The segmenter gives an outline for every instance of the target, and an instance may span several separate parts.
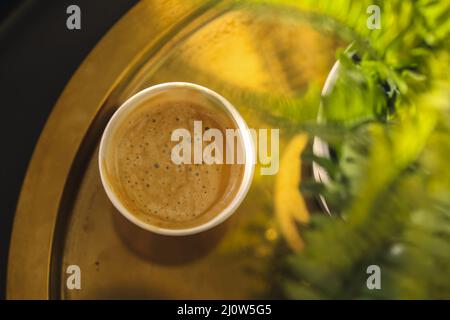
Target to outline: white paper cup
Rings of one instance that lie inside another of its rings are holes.
[[[255,155],[254,143],[250,132],[246,123],[239,113],[230,102],[216,92],[202,86],[190,83],[180,82],[171,82],[156,85],[143,90],[133,96],[123,103],[113,115],[109,121],[103,133],[100,144],[99,153],[99,170],[102,183],[107,195],[115,207],[123,216],[134,224],[146,230],[160,235],[177,236],[183,236],[196,234],[210,229],[222,223],[234,213],[245,197],[250,187],[252,180],[254,171]],[[236,127],[240,131],[245,160],[243,176],[239,187],[233,200],[218,214],[203,224],[193,227],[182,229],[178,229],[162,228],[145,222],[133,215],[123,204],[111,186],[108,180],[105,168],[105,159],[114,132],[125,118],[145,101],[159,95],[178,95],[181,94],[189,94],[202,97],[206,99],[216,107],[226,112],[235,123]]]

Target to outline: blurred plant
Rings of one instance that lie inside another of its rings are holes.
[[[305,180],[301,187],[304,193],[323,194],[335,214],[331,219],[322,215],[313,215],[305,234],[305,249],[299,253],[291,253],[280,247],[283,258],[287,252],[288,259],[275,258],[276,288],[285,297],[294,299],[313,298],[450,298],[450,170],[447,160],[450,156],[450,101],[449,60],[450,4],[446,1],[421,0],[415,1],[307,1],[274,0],[270,1],[244,1],[251,5],[272,5],[298,9],[317,15],[317,22],[337,26],[355,38],[354,44],[348,51],[339,53],[339,75],[331,93],[323,98],[323,124],[303,126],[312,135],[317,135],[329,143],[334,155],[331,159],[318,157],[310,153],[304,153],[304,161],[316,161],[326,169],[331,179],[327,185]],[[366,8],[370,3],[381,6],[383,26],[381,30],[366,29]],[[380,265],[382,272],[382,290],[368,290],[366,286],[366,267],[372,264]]]
[[[341,299],[346,298],[450,298],[450,169],[447,162],[450,157],[450,95],[449,64],[450,2],[435,0],[229,0],[240,7],[248,8],[253,13],[272,14],[278,10],[283,18],[302,19],[321,31],[336,34],[341,39],[354,43],[347,50],[338,52],[339,74],[332,91],[321,100],[323,124],[316,123],[321,91],[316,83],[310,83],[300,91],[294,87],[290,96],[250,91],[184,64],[179,69],[187,80],[208,85],[241,106],[241,112],[261,117],[270,125],[286,128],[282,133],[294,143],[288,145],[283,167],[276,190],[274,204],[260,200],[272,198],[261,193],[269,191],[273,181],[269,181],[254,194],[262,204],[261,212],[275,212],[295,217],[292,223],[309,224],[300,226],[304,240],[293,237],[295,245],[279,242],[272,260],[273,268],[265,275],[274,282],[273,291],[281,297],[294,299],[317,298]],[[301,174],[292,168],[300,163],[292,158],[302,151],[304,162],[318,162],[328,173],[331,181],[325,185],[312,180],[303,180],[300,187],[303,195],[323,195],[333,212],[333,218],[319,214],[306,215],[302,199],[292,195],[292,186]],[[226,250],[233,253],[238,246],[251,256],[250,248],[266,247],[270,242],[264,238],[268,217],[260,214],[249,230],[243,230]],[[305,150],[304,135],[298,135],[303,130],[311,137],[318,136],[327,142],[333,152],[331,158],[321,158]],[[366,286],[366,267],[374,263],[381,267],[382,290],[368,290]],[[366,27],[367,7],[376,3],[381,9],[382,29],[370,30]],[[281,221],[277,221],[291,231],[291,221]],[[292,64],[290,60],[280,62],[288,71]],[[291,247],[303,248],[302,252],[292,252]],[[287,192],[283,186],[291,186]],[[160,82],[172,80],[163,78]]]

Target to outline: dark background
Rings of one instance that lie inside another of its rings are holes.
[[[108,30],[138,0],[53,0],[0,0],[0,87],[1,131],[0,186],[1,190],[0,207],[0,300],[5,298],[6,275],[8,251],[15,208],[26,169],[39,135],[54,104],[71,76],[93,47]],[[66,25],[66,8],[73,3],[81,8],[81,30],[67,30]]]

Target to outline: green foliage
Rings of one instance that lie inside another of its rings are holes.
[[[322,16],[324,24],[334,23],[354,35],[355,43],[350,49],[338,55],[340,63],[339,75],[331,93],[323,98],[323,123],[315,126],[303,126],[313,135],[318,135],[328,142],[336,154],[335,159],[320,159],[308,153],[304,161],[317,161],[330,173],[331,182],[322,186],[310,181],[303,182],[302,189],[315,194],[319,192],[324,196],[335,214],[333,218],[315,215],[305,235],[306,249],[301,253],[290,253],[276,269],[279,289],[285,297],[294,299],[311,298],[391,298],[395,299],[422,298],[450,298],[450,169],[447,162],[450,157],[450,82],[448,78],[449,60],[450,4],[446,1],[421,0],[417,1],[374,1],[381,7],[383,26],[382,30],[369,30],[366,26],[366,8],[373,1],[304,1],[275,0],[271,1],[250,1],[251,5],[267,4],[292,7]],[[366,286],[366,267],[372,264],[380,265],[382,272],[382,290],[368,290]]]

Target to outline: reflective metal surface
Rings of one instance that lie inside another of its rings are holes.
[[[296,227],[297,222],[307,223],[309,216],[307,207],[298,187],[302,175],[300,155],[307,143],[307,137],[279,115],[273,117],[269,102],[272,96],[291,98],[302,97],[315,88],[321,88],[335,60],[335,52],[340,43],[334,36],[317,31],[304,19],[293,19],[281,11],[238,6],[228,1],[149,1],[140,2],[109,31],[79,68],[57,102],[38,143],[23,186],[15,220],[8,269],[7,298],[70,299],[142,298],[237,299],[268,297],[272,255],[278,241],[283,238],[295,250],[301,250],[303,244]],[[151,85],[170,81],[183,81],[197,83],[215,90],[234,103],[251,128],[280,128],[280,172],[274,176],[262,176],[256,167],[253,184],[247,197],[232,219],[221,227],[194,237],[176,239],[152,235],[137,228],[124,221],[109,201],[101,185],[97,164],[97,149],[101,133],[111,113],[132,94]],[[77,264],[82,270],[81,290],[68,290],[66,286],[66,267]]]

